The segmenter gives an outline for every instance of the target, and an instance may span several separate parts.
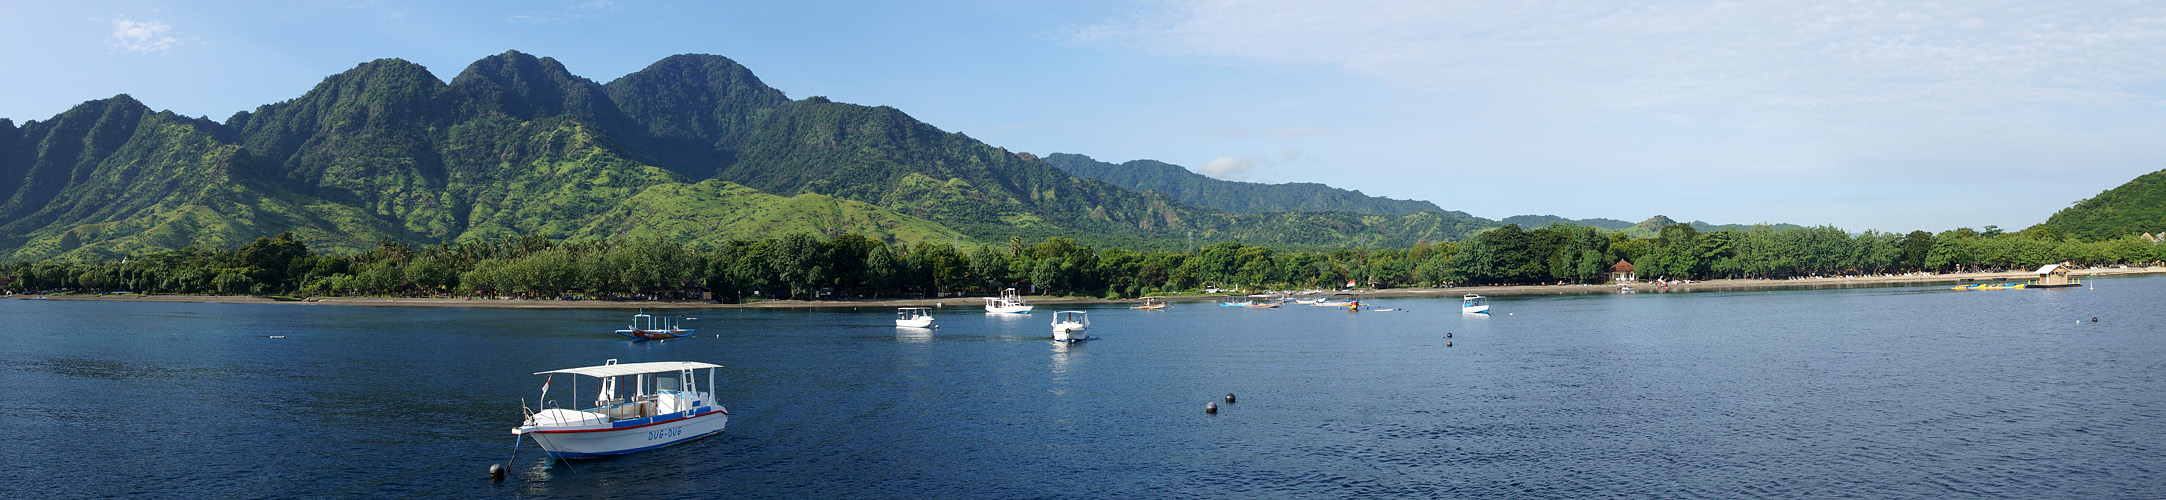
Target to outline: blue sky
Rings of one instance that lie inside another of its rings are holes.
[[[1731,2],[1147,1],[1097,3],[1034,1],[894,2],[416,2],[0,2],[0,118],[44,119],[82,101],[127,93],[156,108],[214,118],[300,95],[324,77],[372,59],[394,57],[418,62],[447,80],[475,59],[512,49],[558,59],[576,74],[606,82],[673,53],[711,53],[734,58],[789,95],[897,107],[926,122],[1017,151],[1081,153],[1106,161],[1154,158],[1223,178],[1264,182],[1318,182],[1390,197],[1422,199],[1487,218],[1533,213],[1637,220],[1657,214],[1722,223],[1782,222],[1892,231],[2027,227],[2075,201],[2166,165],[2166,5],[2137,2]]]

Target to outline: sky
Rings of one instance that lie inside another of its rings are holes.
[[[614,0],[491,2],[376,0],[330,2],[0,2],[0,113],[17,123],[46,119],[80,102],[126,93],[155,108],[214,119],[299,96],[325,77],[379,57],[413,60],[447,81],[472,61],[511,49],[557,59],[576,74],[604,83],[676,53],[729,56],[790,97],[892,106],[933,125],[1018,152],[1084,154],[1110,163],[1153,158],[1223,179],[1257,182],[1314,182],[1491,217],[1537,214],[1636,221],[1656,215],[1718,223],[1773,222],[1899,232],[1992,226],[2013,230],[2166,164],[2166,3],[2129,1],[1825,2],[1697,2],[1354,0],[1322,2],[1203,0],[1088,2],[1005,0],[940,2],[686,2]]]

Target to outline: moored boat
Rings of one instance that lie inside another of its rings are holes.
[[[1130,309],[1147,310],[1164,310],[1171,307],[1160,298],[1154,296],[1152,297],[1141,297],[1141,303],[1130,307]]]
[[[657,340],[688,337],[694,334],[696,330],[681,328],[679,319],[673,316],[655,316],[647,314],[643,310],[633,317],[631,325],[624,329],[617,330],[616,333],[639,340]]]
[[[1028,314],[1034,307],[1025,303],[1015,288],[1005,288],[999,297],[985,297],[987,313],[1003,313]]]
[[[1060,311],[1055,314],[1052,324],[1053,336],[1054,341],[1072,342],[1086,339],[1089,322],[1086,314],[1082,311]]]
[[[1465,294],[1462,299],[1462,312],[1468,314],[1487,314],[1491,309],[1486,297],[1476,294]]]
[[[624,454],[663,447],[722,432],[731,414],[714,398],[714,370],[722,366],[707,363],[678,361],[619,364],[612,358],[603,365],[538,372],[534,375],[549,375],[543,386],[539,408],[522,408],[524,423],[510,431],[514,434],[533,438],[551,457],[561,459],[584,458]],[[566,399],[575,402],[574,409],[556,407],[548,393],[555,374],[567,374],[574,386]],[[587,407],[577,383],[580,377],[594,377],[592,405]]]
[[[934,319],[929,308],[919,307],[904,307],[898,309],[895,325],[899,327],[918,328],[928,328],[932,326]]]

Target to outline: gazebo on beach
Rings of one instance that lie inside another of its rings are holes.
[[[1634,269],[1633,264],[1621,259],[1617,263],[1610,267],[1609,272],[1610,281],[1621,282],[1635,281],[1632,273]]]

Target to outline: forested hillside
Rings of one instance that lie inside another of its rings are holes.
[[[1130,190],[1160,192],[1188,204],[1235,212],[1340,211],[1379,215],[1404,215],[1422,211],[1439,212],[1458,217],[1472,217],[1462,212],[1448,212],[1427,201],[1394,199],[1368,196],[1358,191],[1340,189],[1317,183],[1268,184],[1221,180],[1198,174],[1180,166],[1151,160],[1134,160],[1119,164],[1102,162],[1080,154],[1054,153],[1045,158],[1047,162],[1075,175],[1101,180]]]
[[[2042,226],[2061,233],[2090,241],[2108,240],[2143,233],[2166,234],[2166,169],[2139,176],[2124,184],[2077,203],[2052,215]]]

